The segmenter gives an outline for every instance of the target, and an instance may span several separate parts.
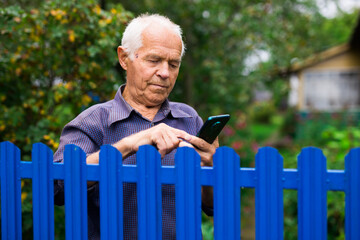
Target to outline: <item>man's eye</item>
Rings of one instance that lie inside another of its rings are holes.
[[[160,60],[150,59],[149,62],[154,63],[158,63],[159,61]]]
[[[175,69],[178,68],[178,65],[174,64],[170,64],[170,67]]]

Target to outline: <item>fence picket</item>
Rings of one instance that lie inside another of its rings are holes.
[[[269,239],[283,239],[283,198],[283,186],[282,182],[283,164],[283,159],[275,148],[265,147],[260,149],[256,156],[256,185],[255,189],[256,221],[256,239],[264,240]]]
[[[360,165],[360,148],[356,148],[351,150],[345,159],[345,176],[346,180],[345,195],[345,235],[347,240],[352,240],[359,239],[360,235],[360,230],[359,226],[360,222]]]
[[[123,188],[122,175],[123,171],[122,164],[122,157],[120,152],[112,146],[106,145],[101,147],[99,167],[100,167],[100,180],[99,184],[100,190],[100,215],[101,239],[123,239]]]
[[[326,177],[326,159],[320,149],[312,147],[309,147],[302,150],[298,158],[299,183],[298,194],[298,239],[303,240],[327,240],[327,200]]]
[[[48,240],[54,239],[54,184],[52,176],[53,154],[52,150],[45,145],[41,143],[37,143],[33,145],[32,154],[32,165],[33,169],[32,186],[33,208],[33,231],[34,239],[39,239]]]
[[[161,184],[160,180],[161,160],[160,155],[154,147],[149,145],[147,146],[141,146],[137,154],[137,171],[138,175],[137,190],[138,221],[138,240],[155,239],[162,239],[162,225],[161,212],[162,210],[161,205],[162,201],[161,194]]]
[[[214,187],[214,239],[240,239],[240,188],[237,183],[237,175],[239,174],[240,166],[240,159],[234,150],[226,147],[219,148],[214,156],[214,176],[215,180]]]
[[[21,190],[20,167],[20,150],[13,144],[9,142],[2,142],[0,150],[1,170],[1,235],[3,240],[9,239],[10,240],[17,239],[22,239],[22,226],[21,219],[22,221],[21,206]]]
[[[65,198],[65,208],[66,240],[87,240],[87,192],[86,169],[86,156],[84,152],[78,147],[74,145],[66,145],[64,153],[64,164],[65,174],[64,178]]]
[[[200,158],[194,149],[188,148],[179,148],[175,156],[175,166],[176,182],[175,187],[176,217],[176,233],[177,239],[200,240],[202,239],[201,232],[201,193],[200,170]]]

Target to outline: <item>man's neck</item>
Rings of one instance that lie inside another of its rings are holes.
[[[152,107],[148,107],[143,105],[135,105],[131,103],[129,103],[131,107],[132,107],[137,111],[145,118],[146,118],[151,121],[154,119],[161,106]]]
[[[134,109],[138,112],[145,118],[146,118],[151,121],[154,119],[157,113],[161,107],[161,105],[153,106],[147,106],[134,100],[127,94],[125,90],[122,94],[125,101]]]

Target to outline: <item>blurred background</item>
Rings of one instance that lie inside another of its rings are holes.
[[[43,142],[54,150],[58,147],[62,127],[89,106],[112,99],[118,87],[125,82],[125,75],[117,61],[116,48],[120,44],[123,30],[129,20],[143,12],[164,14],[182,27],[187,50],[181,66],[179,77],[170,99],[187,103],[195,108],[204,120],[210,115],[229,113],[233,117],[220,136],[221,145],[232,147],[241,156],[241,167],[254,167],[255,154],[260,146],[271,146],[277,148],[284,158],[284,168],[297,168],[297,156],[304,146],[313,146],[321,148],[328,160],[328,169],[344,169],[344,158],[350,148],[360,146],[359,114],[360,100],[360,42],[359,1],[343,0],[273,0],[254,1],[214,0],[141,0],[135,1],[97,0],[0,0],[0,141],[12,141],[22,150],[22,160],[30,161],[32,143]],[[331,191],[328,195],[328,239],[344,239],[344,194]],[[243,189],[241,198],[242,216],[242,239],[255,239],[254,189]],[[295,191],[284,190],[284,239],[297,239],[297,195]],[[22,184],[23,239],[32,239],[32,224],[31,181],[24,180]],[[56,239],[64,239],[64,213],[62,207],[56,207],[55,213]],[[204,239],[213,239],[213,228],[212,219],[203,215],[203,227]]]

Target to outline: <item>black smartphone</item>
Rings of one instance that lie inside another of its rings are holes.
[[[230,114],[226,114],[224,115],[210,116],[203,125],[197,134],[197,137],[204,139],[208,143],[212,144],[216,138],[220,133],[230,118]]]

